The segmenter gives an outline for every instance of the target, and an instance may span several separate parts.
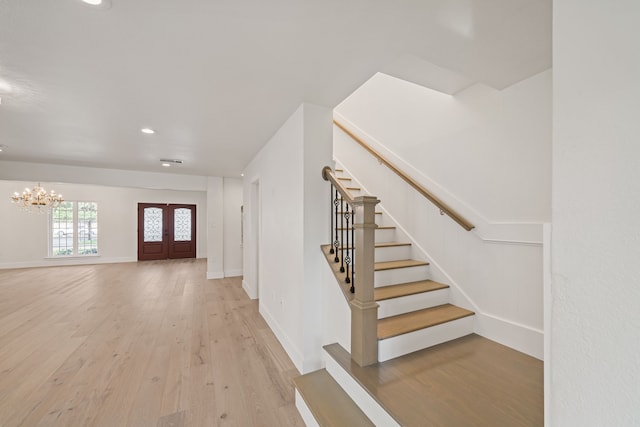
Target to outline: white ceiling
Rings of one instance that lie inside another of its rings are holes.
[[[235,177],[302,101],[333,107],[379,70],[411,76],[425,86],[442,79],[442,69],[458,82],[479,82],[501,89],[551,66],[551,0],[111,0],[110,8],[92,8],[77,0],[0,0],[0,145],[6,146],[0,159],[138,170]],[[159,158],[184,159],[184,165],[161,170]],[[157,130],[156,135],[142,135],[140,128],[147,126]]]

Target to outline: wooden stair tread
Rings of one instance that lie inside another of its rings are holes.
[[[396,227],[394,226],[379,226],[375,229],[377,230],[386,229],[392,230],[390,229],[396,229]],[[337,230],[349,230],[352,228],[341,227],[337,227]]]
[[[401,260],[380,262],[376,262],[374,267],[375,271],[380,271],[394,269],[422,266],[429,265],[429,263],[425,261],[406,259],[408,260]]]
[[[321,369],[293,379],[298,391],[302,396],[311,412],[320,426],[375,426],[370,420],[325,369]]]
[[[341,215],[345,213],[346,212],[340,211],[338,212],[336,212],[336,213]],[[375,212],[376,215],[382,215],[382,212]]]
[[[375,246],[377,248],[396,247],[405,246],[411,246],[411,243],[407,242],[387,242],[385,243],[376,243]]]
[[[349,181],[353,180],[352,179],[347,177],[338,177],[338,180]]]
[[[444,284],[429,280],[425,280],[423,281],[419,281],[387,286],[379,287],[374,289],[374,300],[379,301],[421,293],[434,291],[449,288],[449,286]]]
[[[396,247],[407,246],[411,246],[411,243],[399,242],[389,242],[385,243],[377,243],[375,244],[375,248],[381,248]],[[353,247],[342,246],[344,247],[339,248],[342,250],[349,250]]]
[[[460,307],[448,304],[438,306],[377,320],[378,339],[385,339],[452,321],[469,316],[474,315],[475,313]]]
[[[358,190],[359,192],[360,188],[358,187],[346,187],[348,191],[349,190]]]

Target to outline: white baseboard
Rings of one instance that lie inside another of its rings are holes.
[[[243,274],[243,270],[241,269],[237,269],[235,270],[225,270],[224,273],[224,277],[233,277],[242,276]]]
[[[224,274],[225,273],[220,271],[214,272],[209,272],[208,270],[207,275],[207,279],[220,279],[225,277]]]
[[[250,299],[257,299],[258,297],[257,293],[250,289],[249,285],[246,280],[243,279],[242,282],[242,287],[243,289]]]
[[[138,262],[135,257],[113,257],[89,256],[87,257],[57,258],[53,257],[36,261],[10,262],[0,263],[0,269],[34,268],[39,267],[68,266],[79,265],[101,264],[114,263]]]
[[[544,354],[544,332],[539,330],[485,313],[480,312],[476,312],[476,325],[475,332],[479,335],[541,360],[543,360]]]
[[[280,343],[289,357],[293,362],[299,372],[304,373],[303,366],[304,359],[302,354],[280,326],[278,323],[263,304],[259,304],[259,312],[262,316]]]

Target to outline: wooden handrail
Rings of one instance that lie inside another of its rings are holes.
[[[353,133],[342,124],[334,119],[333,123],[358,143],[366,150],[389,168],[412,187],[439,208],[442,213],[446,214],[466,230],[469,231],[476,227],[456,212],[444,202],[439,199],[416,181],[404,173],[382,155]],[[323,177],[324,175],[324,168],[323,170]]]
[[[331,167],[325,166],[322,170],[322,176],[325,181],[330,181],[342,196],[345,201],[353,206],[354,199],[349,192],[336,177]]]

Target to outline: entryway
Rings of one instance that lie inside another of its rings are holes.
[[[184,258],[196,258],[196,205],[173,204],[138,203],[138,261]]]

